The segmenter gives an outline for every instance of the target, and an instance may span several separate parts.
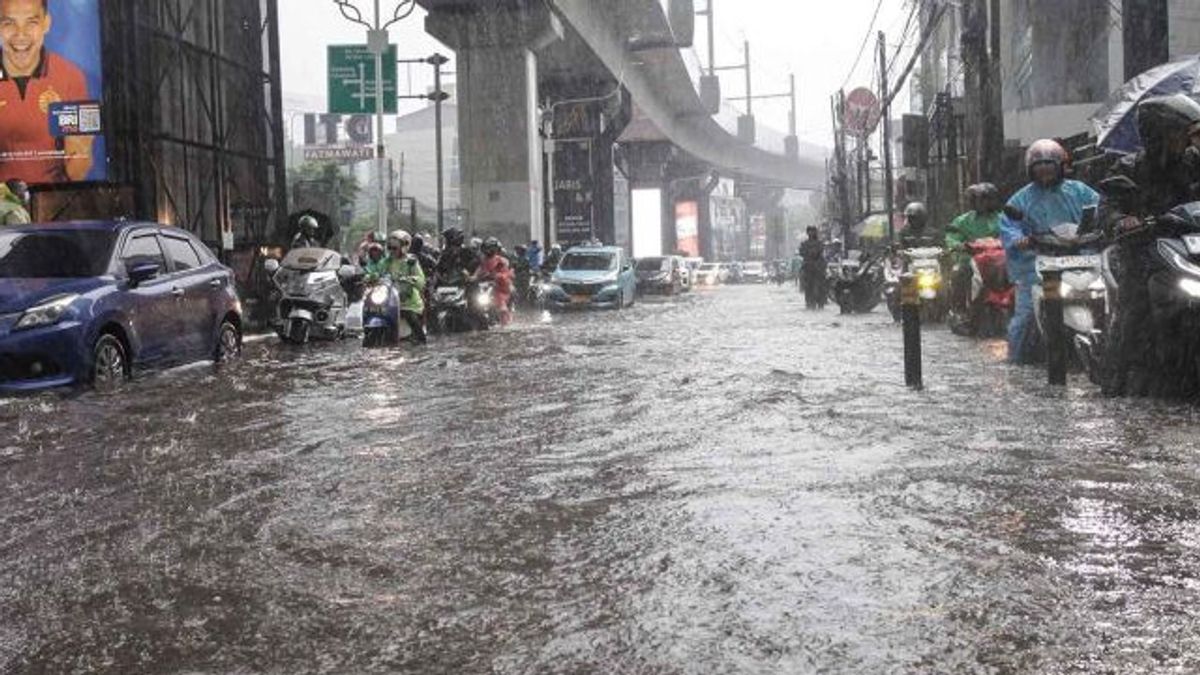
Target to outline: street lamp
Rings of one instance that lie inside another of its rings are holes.
[[[381,235],[386,236],[388,223],[387,188],[384,178],[387,171],[384,140],[384,102],[383,59],[389,48],[389,28],[412,14],[417,8],[416,0],[400,0],[389,18],[385,20],[381,10],[381,0],[373,0],[374,10],[374,19],[372,23],[364,19],[362,13],[352,0],[333,0],[343,17],[352,22],[364,26],[367,30],[367,46],[375,61],[376,155],[378,178],[378,230]]]

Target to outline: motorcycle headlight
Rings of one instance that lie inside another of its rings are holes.
[[[69,294],[47,300],[36,306],[24,311],[13,330],[22,330],[51,325],[58,323],[66,314],[72,304],[80,297],[76,294]]]
[[[475,301],[477,307],[484,309],[491,307],[493,302],[492,296],[482,293],[476,296]]]
[[[383,305],[387,303],[389,296],[389,289],[385,286],[376,286],[370,293],[368,297],[369,301],[374,305]]]
[[[935,290],[941,282],[938,274],[932,272],[922,272],[917,275],[918,288],[922,290]]]
[[[1181,290],[1193,298],[1200,299],[1200,280],[1197,280],[1189,278],[1184,278],[1179,281],[1179,286]]]

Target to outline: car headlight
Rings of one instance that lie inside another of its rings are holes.
[[[25,311],[15,326],[13,330],[22,330],[51,325],[58,323],[65,315],[71,305],[79,298],[79,294],[70,294],[49,299]]]
[[[381,285],[374,288],[370,293],[368,297],[369,301],[374,305],[383,305],[387,303],[389,296],[389,288]]]

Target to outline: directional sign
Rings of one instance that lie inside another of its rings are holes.
[[[853,136],[860,137],[867,137],[875,130],[882,116],[880,101],[871,90],[859,87],[846,96],[843,114],[844,125],[846,132]]]
[[[375,56],[368,51],[367,45],[331,45],[328,49],[328,93],[330,113],[351,114],[376,114],[376,101]],[[396,114],[398,105],[398,86],[397,45],[390,45],[383,58],[384,102],[384,113]]]

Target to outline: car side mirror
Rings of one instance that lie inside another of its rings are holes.
[[[156,262],[143,262],[130,265],[127,269],[130,285],[134,287],[156,278],[162,272],[162,265]]]
[[[280,263],[278,260],[271,258],[273,259],[267,259],[264,263],[264,268],[267,273],[273,275],[279,271],[280,267]]]

